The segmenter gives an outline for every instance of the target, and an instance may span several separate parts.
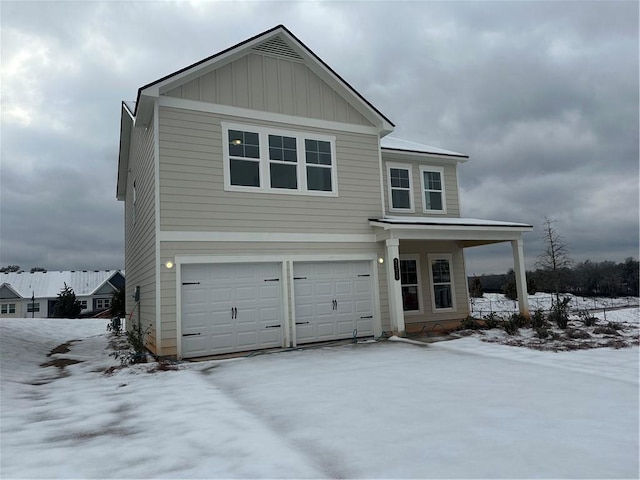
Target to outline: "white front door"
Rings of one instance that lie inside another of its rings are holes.
[[[239,263],[237,264],[184,264],[181,271],[182,335],[182,356],[186,358],[245,351],[282,346],[282,318],[281,269],[278,263]]]
[[[357,261],[333,262],[297,262],[293,264],[296,335],[297,343],[307,343],[373,335],[373,315],[374,310],[372,288],[371,264],[367,261]]]

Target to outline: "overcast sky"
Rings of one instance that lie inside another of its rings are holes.
[[[123,268],[123,203],[115,200],[121,100],[134,100],[139,87],[282,23],[397,125],[394,136],[471,155],[460,171],[462,216],[529,223],[537,230],[524,236],[528,269],[543,248],[540,238],[543,216],[553,217],[575,260],[620,261],[629,256],[639,257],[639,158],[638,1],[556,2],[137,2],[1,2],[1,74],[0,265],[17,264],[23,268],[74,269]],[[505,271],[512,266],[510,244],[467,249],[468,274]]]

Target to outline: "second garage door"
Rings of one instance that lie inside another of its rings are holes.
[[[354,261],[352,262],[297,262],[293,263],[296,337],[298,344],[350,338],[355,334],[360,337],[373,335],[373,320],[374,314],[372,288],[371,265],[369,261]]]
[[[182,356],[186,358],[245,351],[282,346],[282,311],[281,268],[279,263],[240,263],[238,264],[193,264],[183,265],[181,273],[182,333]]]

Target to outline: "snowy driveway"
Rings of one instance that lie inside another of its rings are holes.
[[[121,370],[110,376],[100,373],[114,361],[107,356],[104,322],[45,320],[0,320],[2,408],[0,477],[220,478],[339,478],[638,478],[638,347],[620,350],[602,349],[559,353],[541,352],[487,343],[468,338],[423,347],[391,342],[313,349],[225,361],[188,364],[182,370],[148,372],[149,365]],[[83,361],[63,368],[38,366],[53,358],[69,358]],[[46,356],[50,349],[75,338],[69,353]]]

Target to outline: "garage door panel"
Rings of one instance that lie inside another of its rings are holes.
[[[281,288],[279,278],[281,270],[280,263],[257,264],[196,264],[183,266],[182,273],[182,337],[183,354],[186,358],[267,348],[280,346],[282,339],[282,327],[268,328],[282,323],[282,301]]]
[[[352,337],[355,328],[360,336],[373,334],[373,319],[372,308],[373,302],[371,264],[367,261],[345,262],[297,262],[293,264],[294,278],[294,292],[296,327],[296,339],[299,344]],[[361,316],[372,317],[361,320]]]

